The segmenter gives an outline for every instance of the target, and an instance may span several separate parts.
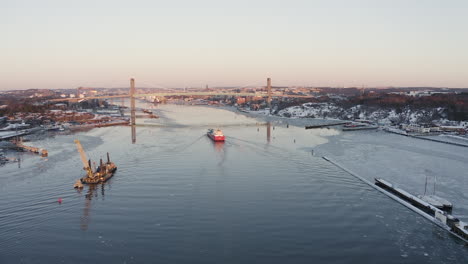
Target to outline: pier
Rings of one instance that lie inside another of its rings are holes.
[[[22,140],[20,137],[20,140],[14,140],[12,141],[17,147],[26,151],[28,151],[36,154],[40,154],[42,158],[43,157],[47,157],[48,155],[48,151],[45,149],[43,149],[35,147],[28,146],[24,145]]]
[[[310,129],[319,128],[335,126],[348,124],[352,122],[347,121],[345,122],[340,122],[328,124],[315,125],[305,126],[305,129]]]
[[[367,130],[372,130],[380,128],[377,126],[358,126],[356,127],[345,127],[341,130],[344,131],[350,131]]]
[[[11,139],[17,137],[18,137],[29,134],[30,133],[29,130],[23,130],[19,131],[0,131],[0,140],[4,140]]]
[[[410,137],[418,139],[436,142],[441,143],[458,146],[463,147],[468,147],[468,144],[459,143],[446,141],[434,139],[435,138],[428,138],[422,135],[417,135],[409,134],[405,132],[400,132],[396,130],[390,129],[384,129],[386,132],[404,136]]]

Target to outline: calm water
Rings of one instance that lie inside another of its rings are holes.
[[[30,142],[34,146],[46,147],[51,155],[46,159],[27,153],[21,154],[22,162],[0,166],[0,263],[278,263],[468,263],[468,247],[434,225],[322,159],[322,152],[372,177],[387,170],[384,163],[374,167],[360,165],[394,147],[391,141],[401,139],[382,134],[343,133],[335,129],[306,130],[302,127],[286,126],[286,119],[275,120],[268,129],[263,120],[251,118],[225,110],[200,107],[165,105],[156,110],[163,117],[158,120],[138,120],[136,144],[131,144],[131,127],[109,127],[67,135],[60,135]],[[97,160],[108,151],[118,167],[117,173],[108,183],[91,188],[87,186],[79,193],[71,186],[84,173],[73,140],[80,139],[90,158]],[[214,144],[204,134],[209,127],[222,127],[227,137],[226,143]],[[451,154],[461,158],[467,153],[464,149],[455,148]],[[466,173],[466,162],[459,161],[457,170]],[[357,146],[374,146],[378,149],[359,149]],[[467,204],[463,196],[456,202]],[[382,135],[387,147],[378,139]],[[464,184],[455,191],[466,190]],[[57,202],[58,197],[63,199],[62,205]]]

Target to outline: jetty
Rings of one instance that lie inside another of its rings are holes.
[[[23,136],[28,134],[31,132],[28,130],[22,130],[18,131],[0,131],[0,140],[4,140],[11,139],[17,137]]]
[[[341,122],[325,124],[315,125],[305,126],[305,129],[310,129],[319,128],[335,126],[348,124],[351,122],[347,121],[345,122]]]
[[[377,126],[366,126],[368,125],[364,126],[349,127],[345,127],[341,130],[344,131],[350,131],[367,130],[372,130],[380,128]]]
[[[129,125],[129,122],[127,121],[117,121],[115,122],[110,122],[98,123],[94,126],[97,127],[101,127],[118,126],[125,126]]]
[[[43,157],[47,157],[48,155],[48,150],[30,146],[28,146],[24,145],[22,140],[21,138],[18,140],[13,140],[12,142],[19,148],[36,154],[40,154],[42,158]]]

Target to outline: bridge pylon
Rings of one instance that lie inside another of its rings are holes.
[[[270,114],[272,110],[271,107],[272,96],[271,85],[271,78],[267,78],[267,104],[270,110]]]

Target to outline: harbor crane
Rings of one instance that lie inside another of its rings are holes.
[[[83,168],[86,172],[87,173],[87,177],[92,178],[94,178],[94,174],[91,167],[91,160],[87,159],[86,153],[85,153],[81,144],[79,140],[74,140],[75,143],[84,167]]]
[[[87,159],[87,157],[79,140],[74,140],[75,143],[84,167],[83,169],[86,171],[86,176],[80,179],[75,183],[74,188],[83,188],[83,184],[93,184],[104,183],[113,176],[115,171],[117,170],[117,166],[112,162],[111,163],[109,155],[107,152],[107,162],[104,164],[101,158],[99,166],[97,169],[95,162],[91,168],[91,160]]]

